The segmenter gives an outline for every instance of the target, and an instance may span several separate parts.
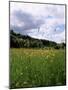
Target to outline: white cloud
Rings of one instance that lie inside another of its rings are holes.
[[[32,37],[40,39],[44,39],[57,42],[58,43],[65,42],[65,31],[62,32],[58,34],[52,34],[50,29],[46,30],[45,32],[44,28],[42,33],[42,27],[39,31],[38,33],[38,29],[32,30],[34,31],[29,31],[28,35],[30,35]]]
[[[11,2],[10,7],[10,26],[16,26],[21,29],[22,28],[25,26],[27,27],[31,25],[29,23],[31,22],[27,23],[29,24],[25,25],[24,21],[20,21],[19,18],[18,20],[14,14],[14,12],[19,11],[26,13],[32,16],[33,20],[33,24],[32,25],[35,24],[37,23],[38,26],[39,23],[40,22],[43,22],[41,21],[45,22],[41,24],[43,25],[40,24],[40,30],[38,33],[38,28],[36,27],[37,28],[33,28],[33,25],[32,28],[33,29],[28,30],[28,27],[26,31],[25,30],[20,32],[26,33],[25,32],[31,36],[37,38],[42,39],[53,40],[51,41],[61,42],[63,39],[65,42],[65,6],[63,5],[58,5],[44,4],[40,4],[24,3],[19,3]],[[56,30],[56,26],[60,26],[58,25],[64,25],[63,31],[61,26],[61,28],[57,27],[57,28]],[[29,21],[27,21],[29,17],[26,17],[26,22],[27,22]],[[39,21],[38,23],[37,21],[38,21]]]

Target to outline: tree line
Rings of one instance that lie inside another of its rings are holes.
[[[61,48],[65,48],[66,44],[65,46],[65,43],[58,44],[55,42],[47,40],[36,39],[31,37],[27,35],[21,35],[20,33],[16,33],[12,30],[10,30],[10,48],[49,48],[47,47],[51,48],[60,49]]]

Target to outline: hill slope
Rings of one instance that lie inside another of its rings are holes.
[[[29,48],[39,48],[50,47],[54,47],[58,44],[57,43],[52,41],[39,39],[33,38],[29,36],[18,34],[11,30],[10,31],[10,47],[19,48],[24,48],[22,47]]]

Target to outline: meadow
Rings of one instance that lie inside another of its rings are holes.
[[[34,49],[18,48],[19,49],[15,48],[11,48],[10,51],[10,88],[17,88],[38,87],[53,86],[58,86],[65,85],[66,83],[66,74],[65,70],[66,72],[65,67],[65,50],[63,49],[55,50],[57,49]]]

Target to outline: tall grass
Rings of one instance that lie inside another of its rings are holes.
[[[51,50],[33,49],[24,49],[20,48],[22,49],[10,49],[10,88],[19,88],[32,87],[49,86],[64,85],[66,84],[65,65],[65,51],[63,50],[54,50],[56,49]]]

